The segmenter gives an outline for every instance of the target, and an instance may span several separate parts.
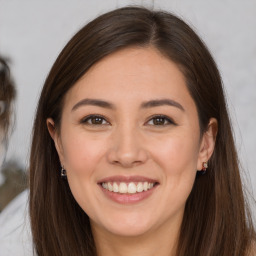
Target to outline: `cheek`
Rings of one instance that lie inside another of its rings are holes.
[[[158,158],[158,163],[162,164],[161,169],[164,170],[166,191],[167,191],[164,201],[169,202],[172,207],[171,211],[174,209],[178,210],[183,208],[188,197],[192,189],[195,179],[197,169],[198,149],[198,141],[196,137],[183,135],[181,136],[176,136],[166,141],[159,150],[157,154]]]
[[[62,143],[63,147],[63,151],[64,163],[65,167],[70,174],[75,175],[87,175],[92,172],[96,165],[99,161],[102,156],[105,147],[104,140],[97,140],[92,137],[94,136],[86,136],[82,133],[77,133],[73,135],[70,132],[69,135],[65,136]]]
[[[156,141],[151,149],[154,150],[155,161],[159,163],[159,165],[168,172],[178,175],[184,171],[195,171],[197,166],[198,153],[199,151],[197,138],[192,136],[187,136],[184,134],[180,134],[182,135],[177,135],[164,138],[166,139]]]
[[[85,136],[84,133],[74,133],[74,135],[71,133],[65,133],[69,135],[63,137],[62,141],[63,151],[64,165],[67,172],[67,176],[69,185],[72,193],[77,202],[86,213],[90,216],[91,214],[91,209],[94,209],[95,203],[94,199],[98,196],[95,193],[95,188],[99,185],[95,182],[96,178],[97,170],[99,170],[101,161],[104,156],[105,144],[104,140],[97,140],[92,137],[94,136]]]

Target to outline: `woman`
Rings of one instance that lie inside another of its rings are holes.
[[[0,256],[15,255],[19,256],[24,255],[32,255],[32,243],[28,213],[27,203],[28,195],[28,191],[26,190],[21,193],[10,202],[4,207],[0,214]],[[2,166],[5,157],[11,123],[12,105],[16,95],[16,91],[10,74],[10,70],[6,61],[4,58],[0,57],[0,129],[1,140],[0,147],[0,167]],[[16,187],[18,183],[10,178],[3,177],[4,184],[0,188],[3,200],[13,187],[9,185],[16,182]],[[3,203],[7,203],[5,199]],[[1,169],[0,174],[1,176]]]
[[[203,43],[188,25],[172,14],[133,7],[119,9],[103,15],[83,27],[70,41],[60,54],[46,80],[40,99],[35,120],[30,162],[30,209],[32,232],[37,255],[226,255],[253,255],[252,247],[255,233],[245,202],[239,172],[238,161],[219,73],[213,59]]]

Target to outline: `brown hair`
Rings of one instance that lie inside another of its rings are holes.
[[[185,76],[188,89],[196,104],[202,133],[206,130],[210,117],[218,119],[218,132],[215,149],[209,163],[209,169],[205,175],[197,176],[191,193],[187,201],[176,255],[204,256],[217,255],[244,256],[254,236],[254,228],[246,209],[239,171],[238,160],[223,91],[221,79],[215,63],[205,45],[188,25],[172,14],[160,11],[151,11],[145,8],[131,7],[125,7],[105,14],[97,18],[84,27],[73,37],[60,54],[53,66],[44,85],[39,102],[34,124],[30,163],[30,211],[32,231],[36,251],[39,255],[96,255],[89,219],[85,212],[81,209],[71,194],[68,183],[60,178],[60,167],[59,158],[46,126],[46,119],[52,117],[56,126],[60,124],[64,97],[70,88],[97,62],[109,54],[126,47],[143,47],[152,46],[178,65]]]
[[[0,131],[4,133],[4,138],[3,136],[4,141],[0,143],[6,143],[7,141],[8,127],[9,129],[10,124],[11,108],[12,102],[14,99],[16,94],[13,81],[12,80],[10,76],[10,71],[8,66],[6,60],[0,57],[0,99],[1,103],[0,110]]]

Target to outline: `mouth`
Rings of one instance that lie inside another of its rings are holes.
[[[156,180],[140,176],[133,176],[129,177],[121,176],[112,176],[114,177],[109,177],[102,180],[98,182],[98,184],[102,190],[105,195],[112,200],[118,203],[127,204],[139,202],[149,197],[155,190],[155,189],[160,183]]]
[[[157,182],[150,182],[146,181],[136,182],[114,182],[108,181],[110,182],[104,182],[100,183],[101,187],[111,192],[116,193],[125,194],[129,194],[142,193],[142,192],[150,190],[158,184]]]

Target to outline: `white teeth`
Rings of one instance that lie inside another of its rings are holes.
[[[117,184],[117,183],[114,182],[113,185],[113,192],[119,192],[119,188]]]
[[[144,182],[143,185],[144,191],[147,191],[148,189],[148,182]]]
[[[108,183],[103,183],[101,184],[104,189],[108,189],[107,190],[112,192],[126,194],[126,193],[131,194],[143,192],[153,188],[154,187],[154,183],[144,182],[138,182],[137,185],[133,182],[126,183],[124,182],[120,182],[119,184],[116,182],[110,183],[112,182],[106,182]]]
[[[119,186],[119,193],[127,193],[128,189],[126,183],[121,182]]]
[[[105,183],[105,184],[107,184],[107,186],[106,189],[108,189],[109,191],[113,191],[113,187],[112,184],[109,182],[108,183]],[[104,184],[104,183],[103,184]]]
[[[137,192],[137,188],[135,184],[132,182],[128,184],[128,193],[133,194]]]
[[[137,192],[142,192],[144,188],[142,182],[139,182],[137,185]]]

